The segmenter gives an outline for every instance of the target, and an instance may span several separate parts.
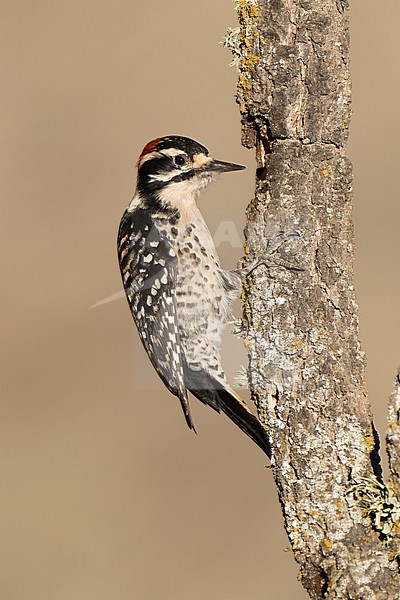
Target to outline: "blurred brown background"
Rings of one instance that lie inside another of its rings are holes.
[[[114,244],[119,219],[135,188],[134,163],[143,145],[151,138],[172,133],[188,134],[208,146],[216,157],[249,165],[247,172],[224,177],[203,198],[202,207],[213,232],[222,221],[233,221],[241,233],[244,209],[252,194],[254,155],[240,147],[239,113],[234,101],[236,70],[227,68],[231,56],[218,45],[228,26],[237,26],[231,0],[148,2],[121,0],[1,1],[2,79],[1,109],[2,165],[2,336],[1,459],[0,592],[2,600],[156,600],[219,600],[300,600],[306,596],[296,579],[297,569],[287,545],[273,482],[262,453],[223,417],[192,401],[198,437],[187,430],[178,401],[168,394],[149,365],[137,337],[125,299],[90,308],[93,304],[121,289]],[[355,218],[357,249],[357,284],[363,345],[368,355],[368,382],[378,427],[383,435],[386,402],[400,355],[399,328],[399,199],[398,168],[399,37],[400,4],[394,0],[352,2],[352,70],[354,85],[354,114],[349,151],[355,167]],[[242,250],[225,243],[219,247],[225,267],[234,265]],[[229,353],[229,372],[234,374],[241,348]]]

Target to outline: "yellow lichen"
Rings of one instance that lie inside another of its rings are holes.
[[[258,10],[256,6],[252,5],[251,7],[250,5],[249,13],[250,17],[254,18],[258,16]]]
[[[400,530],[400,504],[396,496],[390,487],[379,481],[374,477],[360,477],[359,480],[355,480],[349,491],[353,493],[355,498],[359,503],[364,517],[369,517],[372,521],[374,528],[387,536],[392,535]],[[371,435],[367,436],[367,447],[369,447]]]
[[[251,87],[251,86],[248,79],[242,75],[240,75],[238,81],[238,87],[242,89],[242,90],[246,92],[250,91]]]
[[[297,351],[301,349],[301,348],[304,344],[304,340],[303,340],[300,338],[295,338],[293,344],[294,342],[295,347]]]
[[[247,70],[251,70],[254,66],[256,63],[260,61],[260,57],[256,55],[252,54],[246,54],[246,56],[241,59],[240,64],[241,67],[246,69]]]
[[[374,449],[375,443],[375,439],[372,430],[370,429],[368,433],[365,437],[365,443],[369,452],[370,452]]]
[[[255,66],[260,60],[260,56],[256,54],[259,43],[264,43],[257,26],[257,19],[259,15],[259,5],[258,0],[235,0],[237,15],[238,15],[239,27],[234,29],[230,28],[227,33],[223,45],[232,51],[234,58],[231,64],[236,64],[239,70],[239,74],[237,90],[237,100],[240,106],[242,112],[246,112],[246,103],[252,88],[252,72]]]
[[[327,165],[322,171],[323,176],[325,177],[329,175],[332,171],[332,167],[331,165]]]
[[[325,538],[322,542],[322,543],[326,550],[330,551],[332,548],[332,542],[330,540],[326,539]]]

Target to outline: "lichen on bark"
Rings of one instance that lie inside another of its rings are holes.
[[[383,483],[379,457],[379,443],[367,397],[365,381],[365,359],[358,338],[358,312],[354,287],[354,240],[352,218],[352,166],[345,151],[351,114],[348,5],[347,0],[236,0],[239,23],[235,48],[239,74],[237,97],[242,119],[242,144],[257,151],[256,193],[247,210],[246,243],[249,261],[268,252],[268,243],[283,232],[296,231],[300,235],[291,237],[280,247],[280,260],[303,268],[302,272],[276,265],[260,266],[252,272],[244,288],[244,309],[251,389],[262,423],[269,433],[272,451],[272,467],[284,516],[286,529],[301,571],[299,577],[312,598],[399,598],[399,552],[397,500],[394,489],[398,484],[399,463],[390,488]],[[398,452],[399,408],[393,421],[392,440],[396,432]],[[392,450],[394,463],[400,459]]]
[[[390,397],[388,412],[388,419],[386,439],[390,470],[390,475],[389,484],[398,502],[400,502],[400,366],[399,368],[395,380],[394,390]]]

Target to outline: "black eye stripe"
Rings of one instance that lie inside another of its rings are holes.
[[[171,178],[168,183],[176,183],[187,180],[191,179],[192,177],[205,175],[201,173],[199,173],[199,171],[195,169],[191,169],[191,170],[183,172]]]

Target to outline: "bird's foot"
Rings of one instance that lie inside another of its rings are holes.
[[[306,270],[303,268],[298,266],[276,258],[273,255],[285,244],[292,238],[300,236],[299,232],[293,230],[286,232],[279,231],[268,243],[265,254],[256,258],[255,260],[245,266],[239,265],[238,271],[244,276],[246,276],[253,272],[256,268],[262,265],[268,268],[276,266],[285,268],[289,270],[300,272]]]

